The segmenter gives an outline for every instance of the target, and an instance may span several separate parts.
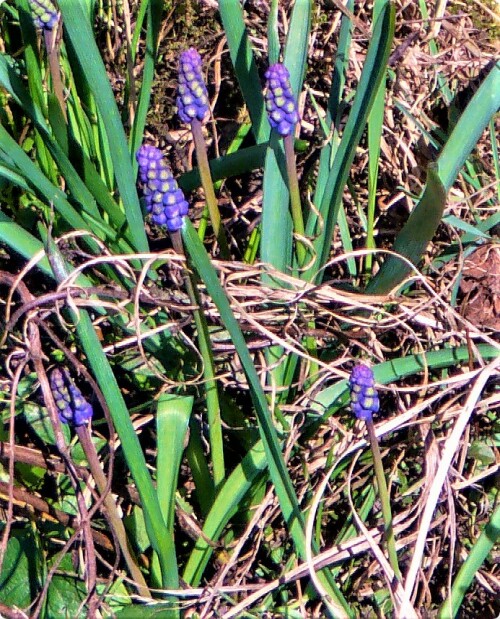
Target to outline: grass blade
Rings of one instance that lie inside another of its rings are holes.
[[[174,545],[172,536],[168,533],[160,507],[157,494],[153,486],[142,449],[131,421],[129,413],[119,387],[100,343],[89,316],[85,310],[80,310],[76,329],[81,343],[90,365],[107,402],[115,428],[121,441],[124,454],[130,471],[135,482],[140,496],[145,518],[147,531],[153,547],[160,559],[163,586],[169,588],[178,588],[177,564]]]
[[[419,203],[410,216],[406,224],[395,241],[394,250],[409,259],[415,264],[419,262],[425,248],[434,235],[442,216],[447,193],[490,120],[500,107],[500,61],[491,70],[465,109],[437,160],[435,170],[430,169],[425,190]],[[367,288],[367,292],[381,294],[389,291],[404,279],[411,269],[395,256],[390,256]]]
[[[109,144],[112,145],[111,152],[117,186],[124,205],[126,217],[134,242],[134,246],[137,251],[148,251],[148,245],[141,210],[135,184],[135,176],[128,148],[127,142],[113,92],[91,28],[81,4],[73,0],[61,0],[58,4],[63,16],[64,23],[63,28],[76,55],[83,71],[88,76],[92,76],[89,85],[95,100],[107,134]]]
[[[377,183],[383,123],[384,119],[385,101],[385,79],[383,79],[380,84],[368,119],[367,128],[369,165],[368,168],[368,198],[366,240],[366,246],[369,250],[375,248],[374,231],[374,226],[377,190]],[[366,255],[366,272],[370,274],[374,255],[370,253]],[[378,18],[383,3],[379,0],[374,3],[374,19]]]
[[[194,400],[192,396],[179,396],[168,394],[162,394],[158,400],[156,421],[157,431],[157,490],[160,507],[165,516],[165,520],[168,530],[173,534],[175,507],[175,494],[179,469],[184,450],[184,445]]]
[[[316,237],[313,243],[317,257],[314,266],[303,277],[310,279],[315,277],[319,280],[323,275],[315,275],[328,258],[334,228],[344,188],[348,178],[351,166],[369,114],[380,84],[384,77],[394,32],[394,7],[391,2],[386,2],[375,25],[361,77],[354,100],[333,165],[327,180],[319,209],[324,225],[317,230],[318,218],[313,212],[310,213],[306,230],[307,236]]]
[[[434,234],[441,220],[446,200],[446,193],[435,170],[429,167],[426,186],[422,197],[417,206],[412,212],[406,224],[398,235],[394,245],[394,251],[405,257],[414,264],[418,263],[430,240]],[[383,294],[388,292],[404,279],[411,271],[411,266],[401,260],[397,256],[389,255],[380,270],[367,287],[367,291],[373,294]]]
[[[466,160],[493,116],[500,108],[500,60],[492,68],[474,95],[461,116],[438,158],[437,162],[439,178],[444,187],[446,192],[450,189]]]
[[[498,504],[488,523],[473,546],[467,558],[462,565],[454,580],[450,595],[444,602],[439,610],[438,619],[446,619],[456,616],[461,607],[464,596],[489,553],[491,552],[496,543],[500,538],[500,504]]]
[[[280,272],[288,272],[292,264],[292,251],[293,229],[289,206],[289,198],[288,177],[282,140],[274,133],[271,138],[264,167],[260,257],[262,261],[271,265]],[[286,66],[290,73],[290,83],[296,99],[300,91],[305,71],[308,44],[311,20],[311,3],[308,1],[296,3],[293,11],[284,59]]]
[[[257,143],[267,142],[270,134],[270,128],[266,114],[260,79],[245,25],[243,9],[241,4],[232,0],[219,0],[219,10],[228,43],[231,58],[244,99],[247,105],[252,123],[252,129]]]
[[[253,486],[258,475],[262,473],[267,467],[266,453],[261,440],[245,455],[242,461],[234,470],[222,486],[211,509],[205,519],[203,531],[208,539],[216,541],[219,537],[229,520],[237,510],[243,499]],[[191,586],[195,587],[199,585],[205,568],[214,549],[207,540],[200,537],[190,555],[182,575],[183,580]]]
[[[143,140],[144,129],[146,121],[155,73],[155,68],[157,53],[158,39],[161,26],[161,21],[163,6],[162,0],[149,0],[147,3],[147,22],[146,45],[141,87],[138,99],[138,103],[130,136],[130,151],[132,158],[134,169],[137,169],[137,163],[134,155],[139,148]],[[131,52],[135,57],[135,48]]]
[[[259,144],[242,149],[230,154],[214,159],[210,161],[210,170],[213,181],[222,180],[232,176],[236,176],[259,168],[264,164],[267,148],[267,144]],[[201,180],[198,167],[178,177],[178,182],[180,187],[186,191],[191,191],[201,186]]]
[[[157,436],[157,465],[156,469],[158,502],[170,537],[174,539],[174,528],[176,493],[179,472],[184,450],[184,444],[188,428],[193,405],[193,396],[178,396],[170,394],[162,394],[158,400],[156,420]],[[153,559],[153,565],[152,569],[156,583],[161,584],[161,572],[157,555]]]
[[[327,180],[331,170],[334,154],[337,148],[340,119],[340,109],[342,94],[344,88],[348,65],[352,33],[352,25],[351,20],[343,14],[341,25],[337,50],[335,58],[334,68],[325,121],[325,133],[324,138],[327,142],[321,150],[318,176],[313,200],[314,204],[321,204]],[[346,7],[352,13],[354,5],[354,0],[348,0]]]

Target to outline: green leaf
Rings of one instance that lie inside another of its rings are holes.
[[[346,15],[342,15],[338,44],[335,56],[334,68],[325,121],[322,122],[323,136],[325,143],[321,150],[317,181],[313,200],[314,204],[320,204],[322,200],[327,181],[332,167],[334,153],[337,149],[338,133],[341,120],[341,101],[349,63],[349,56],[352,34],[352,22]],[[354,5],[354,0],[348,0],[346,7],[352,13]],[[315,104],[314,96],[311,97],[321,122],[319,110]],[[332,129],[332,135],[329,134]]]
[[[252,122],[252,129],[257,143],[267,142],[270,134],[270,128],[265,110],[264,98],[262,93],[260,79],[245,25],[243,9],[241,3],[233,0],[219,0],[219,10],[227,40],[232,61],[244,99],[247,105]]]
[[[87,615],[86,607],[80,608],[83,601],[87,594],[85,584],[75,577],[68,576],[54,575],[51,580],[47,594],[47,599],[46,616],[68,619],[79,618],[84,619]]]
[[[456,616],[461,606],[464,597],[476,576],[477,573],[493,548],[500,538],[500,503],[498,503],[493,512],[487,524],[474,544],[467,558],[462,565],[453,583],[450,595],[443,603],[439,610],[438,619],[446,619]]]
[[[134,545],[141,553],[143,553],[151,547],[151,543],[147,533],[143,510],[138,506],[134,506],[132,513],[124,518],[124,523],[128,533],[129,533],[129,539],[133,539]]]
[[[495,453],[491,446],[487,444],[484,440],[474,440],[470,446],[468,452],[468,456],[475,459],[480,461],[484,465],[494,464],[496,460]]]
[[[15,165],[16,169],[24,178],[28,183],[32,192],[38,195],[43,196],[46,202],[53,205],[73,228],[86,230],[90,228],[87,223],[68,201],[66,195],[47,178],[36,164],[31,161],[31,160],[17,143],[7,132],[1,124],[0,126],[0,149],[8,154],[9,159],[7,160],[5,155],[0,152],[1,158],[5,160],[8,166]],[[110,231],[111,237],[115,236],[115,231]]]
[[[262,262],[269,264],[278,271],[285,273],[289,270],[292,258],[292,219],[289,207],[289,196],[284,150],[279,135],[273,134],[268,147],[264,166],[261,233],[260,256]],[[266,276],[266,281],[270,280]]]
[[[172,610],[165,604],[158,603],[160,604],[142,605],[133,605],[116,613],[115,618],[118,619],[136,619],[139,617],[142,619],[172,619]]]
[[[480,228],[466,222],[465,222],[455,215],[450,214],[443,217],[442,221],[447,224],[465,232],[470,236],[467,238],[481,238],[486,240],[491,239],[490,235],[482,231]]]
[[[267,28],[268,46],[268,54],[269,64],[271,65],[279,62],[280,56],[280,44],[279,40],[278,17],[279,0],[272,0],[271,6],[269,11],[269,15]]]
[[[446,202],[446,195],[445,190],[435,169],[429,167],[426,186],[421,199],[412,212],[407,222],[396,238],[393,250],[406,258],[413,264],[418,264],[429,242],[432,238],[441,220]],[[368,293],[375,294],[383,294],[388,292],[404,279],[411,271],[411,266],[404,262],[396,256],[389,255],[380,270],[366,288]]]
[[[144,228],[144,224],[135,184],[135,176],[124,131],[112,89],[91,28],[83,10],[81,3],[74,0],[60,0],[58,4],[63,17],[64,27],[64,34],[68,37],[82,69],[86,76],[90,76],[89,85],[95,100],[107,134],[108,141],[111,146],[110,154],[112,159],[116,180],[135,247],[139,251],[148,251],[148,243]]]
[[[0,210],[0,242],[15,251],[29,261],[37,253],[43,249],[43,244],[20,226],[13,221]],[[45,257],[37,263],[37,267],[47,276],[52,277],[52,271],[49,263],[46,257]]]
[[[156,421],[157,429],[157,490],[160,507],[165,517],[166,524],[169,531],[173,532],[175,509],[175,495],[180,465],[182,459],[189,421],[193,405],[193,396],[177,396],[169,394],[162,394],[158,400]]]
[[[88,467],[88,462],[86,454],[80,442],[78,442],[72,446],[71,451],[71,456],[76,466]],[[97,453],[100,453],[103,448],[108,444],[107,440],[101,437],[97,436],[92,436],[91,439],[94,444]]]
[[[31,403],[24,403],[24,416],[27,422],[38,437],[47,445],[56,445],[54,431],[47,412],[46,409]],[[70,431],[67,424],[61,424],[61,428],[66,444],[69,444],[71,437]]]
[[[144,129],[149,108],[153,82],[155,77],[155,67],[157,56],[158,37],[161,29],[163,4],[163,0],[150,0],[141,4],[140,10],[147,6],[147,21],[146,48],[145,52],[141,86],[138,98],[138,102],[130,137],[130,152],[133,158],[133,165],[135,170],[137,165],[135,154],[143,141]],[[136,24],[133,37],[131,54],[135,56],[135,49],[134,44],[137,34],[140,30]]]
[[[304,519],[299,507],[297,496],[282,454],[280,442],[259,378],[239,324],[233,313],[228,299],[218,279],[217,274],[191,222],[187,219],[181,235],[193,264],[219,311],[222,320],[231,337],[247,379],[259,427],[259,431],[265,452],[267,467],[279,501],[282,513],[299,555],[304,558],[306,556],[305,543]],[[329,593],[338,605],[350,616],[349,608],[340,591],[326,572],[320,575],[327,584]]]
[[[205,520],[203,531],[208,539],[216,541],[229,520],[239,508],[241,502],[253,486],[258,475],[267,468],[266,454],[261,440],[246,454],[242,461],[234,470],[224,483],[218,493],[215,501]],[[190,586],[198,586],[202,578],[206,566],[214,549],[204,538],[200,537],[192,551],[183,573],[183,578]]]
[[[292,262],[292,250],[293,232],[292,219],[289,206],[289,190],[284,151],[282,140],[277,134],[273,133],[267,150],[264,170],[261,233],[261,246],[260,257],[262,261],[273,266],[277,270],[283,272],[289,272]],[[307,0],[295,4],[290,23],[290,29],[287,39],[287,44],[284,56],[284,61],[290,73],[290,83],[294,94],[297,99],[301,89],[306,66],[311,17],[311,2]]]
[[[243,174],[259,168],[264,164],[267,148],[267,144],[260,144],[245,148],[210,161],[210,170],[213,181],[216,181]],[[185,191],[191,191],[201,186],[201,181],[198,167],[178,177],[178,181],[181,188]]]
[[[492,68],[462,114],[438,158],[434,169],[429,170],[426,188],[419,203],[395,241],[394,250],[407,258],[414,264],[418,263],[426,246],[434,235],[441,218],[447,193],[490,120],[500,107],[500,62],[497,62]],[[367,292],[381,294],[393,289],[412,269],[396,257],[390,256],[367,288]]]
[[[173,541],[167,531],[156,493],[148,470],[143,452],[130,418],[124,399],[115,377],[100,343],[89,315],[85,310],[80,310],[78,318],[74,317],[78,334],[89,363],[102,391],[108,405],[114,425],[119,436],[128,466],[137,486],[144,512],[148,533],[153,547],[160,557],[163,579],[163,586],[173,588],[178,587],[177,572],[177,565]]]
[[[190,221],[186,221],[183,231],[183,238],[193,264],[217,307],[226,328],[229,331],[247,378],[258,421],[262,439],[265,446],[271,477],[281,504],[284,516],[293,534],[297,536],[296,542],[303,546],[303,518],[298,507],[298,501],[284,461],[277,435],[262,387],[244,338],[238,323],[232,311],[228,300],[220,284],[213,266]]]
[[[343,193],[350,171],[351,166],[369,114],[385,72],[394,34],[394,7],[391,2],[386,2],[375,25],[361,76],[350,113],[322,195],[319,211],[323,226],[319,224],[318,215],[311,210],[305,231],[309,237],[314,238],[313,244],[317,257],[314,265],[303,277],[311,279],[327,260],[330,252],[333,233]],[[316,276],[319,281],[322,277],[322,271]]]
[[[474,148],[493,115],[497,113],[500,108],[500,60],[492,68],[474,95],[459,119],[437,160],[439,178],[444,187],[446,192],[451,188],[472,150]]]
[[[186,397],[169,394],[162,394],[158,400],[156,421],[157,431],[157,490],[159,505],[164,517],[169,536],[174,540],[175,501],[179,472],[184,450],[184,446],[193,405],[193,396]],[[160,567],[157,556],[153,555],[152,569],[154,576],[154,582],[160,583]]]
[[[43,558],[40,553],[32,531],[28,528],[11,530],[10,536],[5,554],[3,558],[2,569],[0,575],[0,602],[10,607],[26,608],[32,603],[41,586],[41,572]]]

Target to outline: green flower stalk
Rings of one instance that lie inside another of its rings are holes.
[[[203,136],[202,126],[209,114],[208,96],[202,73],[202,62],[200,54],[193,47],[181,53],[179,61],[177,105],[178,109],[178,114],[182,122],[190,125],[194,141],[201,180],[204,189],[208,211],[214,232],[220,247],[221,256],[225,259],[230,259],[229,247],[221,220],[210,170],[205,140]]]
[[[373,460],[382,509],[384,524],[384,531],[386,539],[390,563],[397,578],[402,581],[396,550],[390,501],[380,450],[373,421],[373,414],[378,412],[380,405],[372,370],[366,365],[358,364],[353,368],[349,381],[351,396],[351,407],[356,417],[366,423],[373,456]]]

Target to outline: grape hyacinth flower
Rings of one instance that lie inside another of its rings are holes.
[[[209,110],[207,89],[202,74],[202,60],[200,55],[196,49],[191,48],[181,53],[179,61],[178,83],[178,93],[176,101],[178,109],[179,116],[184,123],[189,124],[195,119],[201,122],[207,117]]]
[[[351,406],[353,411],[357,418],[365,421],[372,418],[373,413],[378,412],[380,404],[377,392],[375,388],[373,372],[367,365],[359,364],[353,368],[349,381],[351,393]]]
[[[34,16],[35,25],[39,28],[45,31],[52,31],[59,21],[59,15],[53,3],[49,0],[29,0],[29,4]]]
[[[270,66],[265,74],[267,80],[265,97],[266,101],[266,107],[270,124],[283,138],[292,133],[296,124],[299,120],[296,101],[292,91],[289,79],[290,75],[286,67],[281,63],[277,63]]]
[[[373,414],[379,411],[380,405],[379,398],[375,386],[373,371],[366,364],[358,364],[353,368],[349,381],[351,393],[351,407],[356,417],[365,422],[373,457],[373,463],[382,510],[385,535],[390,564],[397,580],[401,582],[402,578],[397,556],[390,498],[388,491],[378,439],[373,420]]]
[[[175,232],[182,228],[184,216],[188,213],[189,205],[172,174],[171,170],[165,161],[162,152],[157,148],[151,145],[143,144],[138,151],[136,156],[139,166],[139,175],[143,190],[147,211],[152,214],[152,220],[155,225],[166,225],[170,232]]]
[[[50,378],[50,384],[61,422],[66,423],[70,423],[77,427],[85,424],[93,417],[93,411],[92,407],[85,399],[78,388],[72,381],[67,371],[56,368],[52,372]]]
[[[182,122],[190,125],[192,136],[194,141],[200,176],[206,200],[206,205],[203,216],[204,220],[209,215],[215,235],[217,239],[222,257],[226,259],[230,259],[229,247],[222,224],[216,195],[214,189],[202,125],[209,113],[208,95],[202,72],[202,58],[196,49],[190,48],[180,54],[178,77],[178,92],[176,101],[178,110],[178,114]]]

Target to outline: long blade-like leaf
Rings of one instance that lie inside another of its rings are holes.
[[[417,264],[430,240],[434,234],[441,220],[446,200],[446,193],[435,170],[430,167],[426,187],[419,203],[413,211],[404,227],[398,236],[394,245],[394,251],[410,260],[413,264]],[[377,274],[367,287],[367,291],[372,294],[383,294],[388,292],[405,278],[411,271],[411,266],[394,255],[389,255]]]
[[[445,197],[447,193],[490,120],[500,107],[500,62],[496,62],[461,116],[438,158],[434,169],[429,171],[427,184],[421,199],[395,241],[394,250],[407,258],[415,265],[419,262],[426,246],[434,235],[443,213]],[[394,256],[390,256],[367,288],[367,292],[380,294],[387,292],[397,285],[412,269]]]
[[[252,123],[252,129],[257,143],[262,143],[268,140],[270,133],[270,128],[265,111],[264,100],[261,89],[260,79],[246,29],[242,4],[233,0],[219,0],[219,9],[228,43],[231,58],[241,90],[248,108]]]
[[[384,77],[394,33],[394,7],[391,2],[386,2],[375,25],[361,77],[354,100],[333,165],[326,184],[319,210],[323,225],[318,227],[318,216],[312,211],[307,222],[306,232],[311,238],[316,236],[313,244],[317,258],[313,267],[304,276],[309,279],[315,276],[321,280],[322,274],[316,275],[318,271],[325,263],[329,255],[332,237],[343,192],[358,145],[379,86]]]
[[[280,505],[282,513],[300,556],[306,557],[304,521],[289,473],[285,463],[278,438],[261,384],[243,335],[215,271],[207,254],[191,222],[187,220],[182,233],[185,245],[193,264],[217,307],[225,326],[231,337],[247,379],[258,422],[259,430],[264,447],[268,468]],[[339,608],[343,609],[343,616],[351,616],[350,610],[345,600],[328,573],[321,576],[328,586],[330,594]]]
[[[60,0],[58,4],[63,16],[64,32],[72,46],[85,75],[90,76],[89,84],[107,133],[109,144],[112,145],[111,152],[117,185],[123,202],[127,219],[134,241],[135,249],[142,251],[148,251],[148,243],[144,228],[143,220],[135,183],[135,177],[127,142],[113,92],[90,25],[80,2],[75,0]]]

